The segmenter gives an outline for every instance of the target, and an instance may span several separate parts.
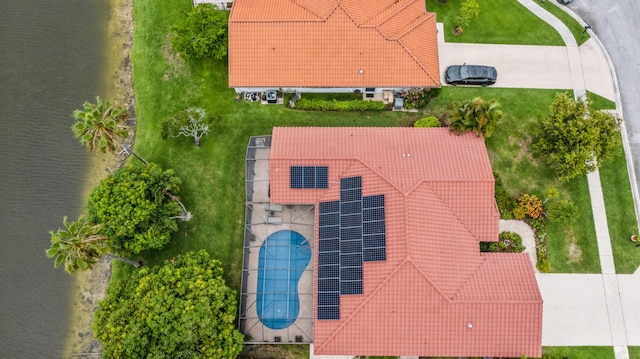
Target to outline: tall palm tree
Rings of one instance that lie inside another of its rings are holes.
[[[85,270],[90,269],[105,255],[109,258],[117,259],[140,268],[140,263],[109,254],[108,238],[104,235],[100,233],[101,229],[101,225],[86,222],[84,216],[80,216],[76,222],[69,222],[65,215],[63,222],[65,228],[49,232],[51,236],[51,246],[46,252],[47,257],[51,258],[55,257],[54,266],[57,267],[64,263],[65,272],[73,273],[77,270]]]
[[[78,109],[73,112],[73,116],[76,121],[72,127],[73,132],[75,137],[90,150],[94,151],[98,149],[104,152],[114,152],[119,146],[128,154],[130,153],[147,165],[148,162],[131,149],[120,142],[119,138],[126,138],[128,135],[128,128],[125,123],[130,113],[122,106],[118,105],[112,101],[108,100],[103,101],[97,96],[95,104],[88,102],[84,102],[82,110]]]
[[[504,116],[503,112],[498,109],[499,105],[495,100],[486,101],[478,96],[470,101],[459,103],[454,103],[454,111],[453,118],[450,124],[450,130],[458,134],[466,132],[472,131],[478,136],[482,135],[486,138],[489,138],[495,128],[496,123],[500,121]]]

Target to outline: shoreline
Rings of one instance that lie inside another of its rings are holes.
[[[110,9],[108,26],[105,35],[104,58],[104,69],[100,85],[103,93],[102,98],[114,100],[128,109],[132,119],[127,121],[130,128],[128,138],[123,142],[127,145],[133,146],[136,125],[135,114],[135,100],[132,79],[132,66],[130,58],[130,54],[133,41],[133,0],[108,0]],[[84,358],[94,358],[102,353],[102,346],[93,336],[91,325],[93,318],[93,314],[100,300],[104,298],[111,275],[111,262],[103,258],[92,270],[75,273],[73,287],[70,294],[70,324],[65,345],[65,357]],[[87,199],[91,191],[106,176],[124,165],[127,156],[120,154],[112,154],[92,153],[83,191],[83,198]]]

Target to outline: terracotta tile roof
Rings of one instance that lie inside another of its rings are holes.
[[[229,87],[240,87],[432,87],[440,85],[435,14],[425,12],[424,0],[379,0],[363,3],[363,0],[275,0],[271,1],[235,0],[229,20]]]
[[[270,158],[271,201],[275,203],[318,203],[340,199],[340,178],[361,177],[363,196],[384,195],[386,235],[386,260],[363,263],[363,294],[340,294],[340,320],[314,320],[314,344],[316,354],[334,355],[493,356],[500,357],[541,356],[542,301],[530,261],[525,254],[491,254],[479,252],[479,241],[496,241],[498,233],[498,214],[494,198],[494,180],[483,139],[471,134],[457,136],[444,129],[390,128],[274,128]],[[328,166],[328,189],[290,189],[290,166]],[[318,260],[313,279],[318,283]]]

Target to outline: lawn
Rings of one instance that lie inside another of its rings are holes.
[[[633,347],[628,347],[629,353],[629,359],[640,359],[640,348],[639,346],[635,346]]]
[[[613,347],[605,347],[586,346],[582,347],[543,347],[543,358],[548,357],[557,359],[566,357],[572,359],[591,359],[595,358],[602,359],[614,359],[614,354]]]
[[[621,147],[613,160],[602,165],[600,172],[610,237],[614,258],[616,273],[621,273],[632,274],[640,265],[640,248],[636,248],[634,244],[630,241],[630,235],[638,233],[638,226],[636,218],[624,151]]]
[[[480,13],[478,17],[471,20],[469,25],[462,34],[457,36],[452,33],[454,18],[458,16],[461,0],[451,0],[446,3],[441,3],[437,0],[426,0],[427,11],[437,13],[437,21],[444,24],[444,34],[446,42],[534,45],[565,46],[558,32],[515,0],[477,0],[480,7]]]
[[[543,8],[548,11],[565,24],[569,29],[573,35],[579,45],[581,45],[589,39],[591,35],[584,31],[584,28],[579,22],[566,12],[559,7],[561,6],[557,6],[557,2],[551,0],[543,2],[539,0],[535,0],[537,4]]]

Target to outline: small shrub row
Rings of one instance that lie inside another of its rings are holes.
[[[407,92],[404,97],[404,107],[407,109],[422,109],[426,107],[430,101],[432,99],[436,97],[440,94],[441,88],[432,88],[430,89],[412,89]]]
[[[522,238],[518,234],[511,232],[503,232],[499,234],[499,242],[480,242],[480,248],[481,252],[497,252],[518,253],[522,252],[526,249],[522,244]]]
[[[433,116],[428,116],[430,117],[426,117],[419,120],[414,123],[414,127],[419,128],[434,128],[441,127],[441,123],[439,119]]]
[[[518,206],[518,202],[510,195],[504,187],[501,180],[498,175],[494,171],[495,185],[495,196],[496,202],[502,218],[507,220],[513,218],[512,213],[517,206]]]
[[[540,219],[531,219],[531,225],[535,233],[537,261],[536,266],[539,271],[543,273],[549,273],[551,270],[551,265],[550,261],[548,257],[547,236],[544,219],[540,217]]]
[[[355,100],[347,101],[327,100],[323,100],[300,98],[295,104],[295,108],[301,110],[328,111],[348,112],[352,111],[356,112],[373,111],[381,111],[386,110],[383,101],[373,101]]]

